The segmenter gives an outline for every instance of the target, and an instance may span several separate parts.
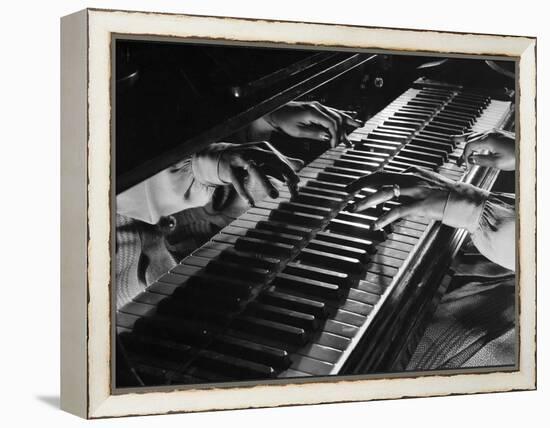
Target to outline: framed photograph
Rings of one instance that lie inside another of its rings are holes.
[[[536,38],[519,36],[458,33],[89,9],[61,18],[62,154],[61,408],[84,418],[94,418],[535,389],[536,385]]]

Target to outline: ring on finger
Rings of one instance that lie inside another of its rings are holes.
[[[393,188],[393,194],[395,199],[399,199],[399,198],[401,194],[401,190],[399,185],[398,184],[394,184],[392,190]]]

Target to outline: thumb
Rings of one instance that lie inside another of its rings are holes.
[[[473,165],[474,165],[490,167],[496,167],[497,165],[498,158],[499,157],[494,154],[473,154],[469,156],[468,162]]]
[[[326,129],[319,126],[309,125],[304,126],[299,126],[296,137],[310,139],[318,141],[322,141],[326,142],[330,141],[331,137],[330,133]]]

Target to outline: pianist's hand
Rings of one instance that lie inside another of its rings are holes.
[[[295,138],[306,138],[321,141],[330,141],[331,148],[342,142],[348,146],[352,146],[346,134],[363,125],[362,122],[354,118],[354,112],[340,110],[326,106],[317,102],[289,102],[289,103],[275,111],[267,115],[263,118],[273,129]]]
[[[392,199],[397,200],[401,205],[387,212],[377,219],[374,225],[374,229],[379,229],[401,218],[412,216],[441,221],[449,226],[470,229],[476,225],[482,208],[489,193],[470,185],[453,181],[437,173],[415,168],[411,168],[403,173],[379,172],[360,178],[348,187],[348,191],[353,193],[365,188],[374,189],[374,193],[370,194],[349,209],[353,212],[359,212],[376,206]]]
[[[304,164],[301,160],[284,156],[268,142],[259,142],[236,145],[232,144],[225,144],[217,165],[219,179],[223,182],[232,185],[238,194],[253,207],[255,202],[251,192],[247,185],[250,180],[258,184],[265,194],[274,199],[279,196],[279,192],[270,177],[286,184],[292,194],[296,194],[299,178],[296,173]]]
[[[475,165],[498,168],[498,169],[509,171],[515,170],[515,134],[500,130],[493,130],[482,133],[474,133],[453,137],[457,140],[467,141],[463,155],[457,162],[459,166],[465,163],[468,165]]]

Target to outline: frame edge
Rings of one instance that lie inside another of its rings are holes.
[[[61,143],[60,158],[61,170],[60,183],[61,215],[61,252],[60,256],[61,292],[61,314],[60,318],[61,346],[60,352],[61,360],[60,405],[61,409],[84,418],[88,417],[87,309],[88,300],[87,277],[87,247],[88,243],[87,194],[88,179],[87,173],[88,105],[87,93],[88,79],[88,10],[83,10],[61,18],[61,38],[60,42],[61,58],[61,105]]]

